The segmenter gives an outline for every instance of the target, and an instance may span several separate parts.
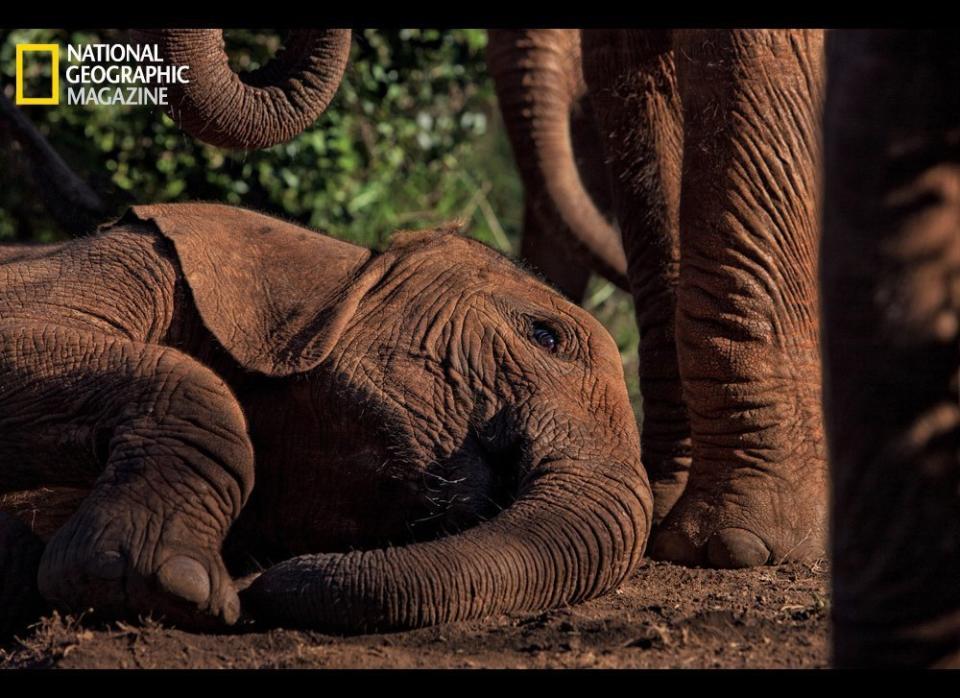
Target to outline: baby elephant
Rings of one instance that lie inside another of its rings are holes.
[[[446,230],[402,233],[380,254],[247,210],[212,204],[138,206],[91,237],[58,245],[0,248],[0,510],[0,532],[29,524],[47,541],[40,554],[36,539],[25,543],[43,599],[67,610],[94,609],[105,617],[153,613],[185,626],[206,627],[235,623],[242,611],[235,578],[251,565],[276,561],[242,593],[244,609],[261,622],[354,632],[406,628],[574,603],[612,590],[637,567],[649,532],[652,501],[616,344],[594,318],[487,247]],[[4,561],[17,555],[0,554],[0,577],[15,573]]]

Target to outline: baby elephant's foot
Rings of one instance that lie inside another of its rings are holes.
[[[50,540],[41,561],[38,581],[41,594],[50,602],[70,612],[82,612],[91,609],[97,617],[121,617],[152,616],[186,627],[210,629],[235,623],[241,611],[236,589],[220,555],[220,536],[201,521],[189,519],[181,511],[161,519],[159,512],[123,506],[118,501],[104,507],[88,501]]]
[[[696,464],[685,491],[653,536],[649,549],[651,557],[691,566],[706,566],[722,568],[739,568],[794,561],[811,561],[825,556],[826,477],[824,461],[815,459],[797,468],[784,467],[775,472],[750,467],[730,468],[725,471],[698,471]]]

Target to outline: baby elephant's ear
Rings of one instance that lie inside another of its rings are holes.
[[[256,212],[217,204],[167,204],[133,208],[119,223],[128,223],[132,219],[151,223],[173,244],[196,307],[206,327],[242,367],[275,377],[309,370],[329,356],[367,292],[382,278],[386,266],[380,258],[371,259],[371,251]]]

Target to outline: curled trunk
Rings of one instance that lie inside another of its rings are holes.
[[[576,164],[570,125],[571,112],[586,93],[580,62],[580,35],[576,30],[490,30],[487,61],[494,80],[500,106],[516,160],[521,171],[528,196],[549,201],[537,201],[540,209],[554,209],[575,240],[592,257],[596,270],[624,289],[628,289],[626,262],[619,233],[599,210],[583,183]]]
[[[478,618],[499,613],[542,609],[582,601],[613,589],[632,573],[641,558],[649,529],[652,504],[646,476],[641,466],[615,464],[599,467],[568,461],[544,463],[513,505],[494,518],[459,534],[425,543],[368,551],[302,556],[277,565],[260,576],[247,592],[245,601],[258,620],[285,625],[311,626],[329,630],[359,632],[391,630]]]
[[[310,126],[328,106],[340,84],[349,54],[351,33],[349,29],[308,29],[291,31],[284,47],[274,59],[256,71],[237,74],[229,66],[221,29],[166,29],[136,31],[135,36],[140,42],[157,44],[164,63],[189,66],[189,84],[170,84],[168,113],[180,127],[195,138],[219,147],[254,150],[289,141]]]

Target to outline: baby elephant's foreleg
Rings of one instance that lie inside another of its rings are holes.
[[[77,440],[78,459],[93,457],[99,470],[91,492],[66,524],[50,539],[41,560],[38,583],[41,594],[55,604],[77,612],[91,608],[104,615],[157,614],[179,623],[197,626],[236,621],[240,604],[219,552],[227,532],[243,506],[253,486],[253,454],[241,408],[225,384],[215,374],[179,351],[71,329],[21,323],[0,328],[0,423],[12,438],[26,440],[25,449],[49,450],[52,457],[63,458],[62,434]]]

